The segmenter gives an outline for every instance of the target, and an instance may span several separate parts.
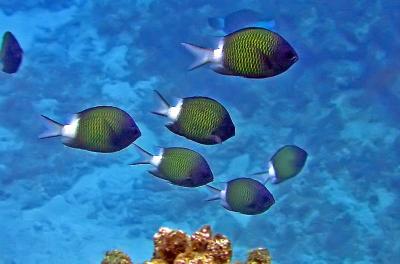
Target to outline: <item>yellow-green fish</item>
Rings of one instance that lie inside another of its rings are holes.
[[[9,74],[16,73],[18,70],[22,61],[23,55],[23,51],[20,45],[15,37],[11,32],[8,31],[4,33],[0,53],[0,61],[2,64],[2,71]]]
[[[259,172],[252,175],[261,174],[267,174],[265,182],[270,181],[275,184],[277,184],[287,180],[299,174],[303,168],[307,159],[308,155],[306,151],[299,147],[295,145],[285,145],[276,151],[270,160],[268,164],[268,172]]]
[[[190,51],[195,57],[195,61],[190,68],[191,70],[206,64],[210,64],[212,69],[216,72],[225,75],[229,75],[240,76],[248,78],[263,78],[275,76],[285,71],[298,60],[298,55],[289,43],[282,37],[278,34],[264,28],[248,27],[234,32],[223,37],[220,42],[217,49],[212,49],[200,47],[186,43],[181,44]]]
[[[260,214],[264,212],[270,208],[275,202],[275,200],[273,196],[265,186],[265,185],[256,180],[249,178],[242,177],[244,178],[237,178],[226,183],[224,189],[220,190],[207,184],[209,190],[215,194],[207,200],[210,201],[221,200],[222,206],[228,210],[248,215],[253,215]]]
[[[132,163],[131,165],[150,164],[157,168],[148,172],[156,177],[166,180],[175,185],[186,187],[196,187],[208,184],[213,181],[213,174],[205,158],[200,154],[190,149],[177,147],[163,148],[159,155],[154,155],[136,145],[140,151],[145,156],[144,160]]]
[[[155,114],[167,117],[173,122],[165,126],[174,133],[199,143],[209,145],[221,143],[235,135],[235,127],[228,112],[222,104],[211,98],[198,96],[181,98],[176,106],[171,106],[158,91],[155,91],[163,103],[162,110],[153,112]]]
[[[279,149],[272,157],[269,163],[269,174],[271,178],[272,183],[279,183],[286,180],[298,175],[303,168],[307,159],[308,155],[306,151],[299,147],[294,145],[286,145]]]
[[[85,110],[75,114],[71,122],[66,125],[61,124],[47,117],[42,115],[50,128],[38,137],[42,138],[46,138],[62,136],[62,141],[64,145],[75,148],[96,152],[108,153],[118,151],[127,147],[142,135],[140,131],[132,117],[124,111],[116,107],[108,106],[97,106]]]

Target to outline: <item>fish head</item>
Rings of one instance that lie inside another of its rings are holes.
[[[275,53],[274,60],[275,61],[274,66],[276,66],[278,71],[282,72],[290,68],[294,63],[298,61],[299,58],[298,55],[291,45],[286,41],[282,39],[279,44]]]
[[[256,188],[256,192],[257,194],[255,197],[254,201],[251,203],[250,208],[255,212],[264,212],[270,208],[275,202],[273,195],[271,194],[265,186],[261,184],[257,184]]]
[[[214,178],[213,179],[213,175],[207,163],[203,162],[202,162],[194,172],[191,178],[194,186],[202,186],[212,182]]]
[[[232,121],[229,115],[227,115],[223,120],[221,124],[216,131],[213,132],[213,135],[217,136],[221,141],[222,142],[234,136],[235,134],[235,126]]]

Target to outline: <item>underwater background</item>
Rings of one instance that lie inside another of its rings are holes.
[[[233,241],[234,259],[244,259],[248,248],[268,247],[274,263],[400,263],[400,165],[400,73],[400,23],[400,0],[327,1],[277,0],[273,1],[139,0],[90,1],[78,0],[24,0],[10,1],[0,0],[0,32],[12,31],[24,50],[24,59],[18,74],[0,76],[0,264],[41,263],[100,263],[105,250],[117,248],[129,254],[135,263],[150,259],[153,247],[152,237],[161,225],[193,232],[204,224],[211,224],[214,230],[228,236]],[[114,154],[97,154],[65,147],[57,139],[41,140],[37,137],[43,129],[41,113],[66,123],[74,113],[96,105],[113,105],[125,110],[133,116],[143,134],[136,142],[154,153],[158,146],[180,146],[194,149],[206,157],[218,183],[266,169],[270,156],[284,144],[296,144],[307,150],[309,157],[305,167],[299,176],[281,185],[267,185],[277,201],[266,213],[255,216],[246,216],[227,211],[217,203],[203,202],[209,193],[203,188],[189,189],[171,185],[148,174],[145,167],[127,166],[140,156],[133,146]],[[243,8],[250,8],[266,14],[277,22],[277,31],[289,41],[299,54],[299,61],[283,74],[270,78],[258,80],[219,75],[206,68],[186,71],[193,58],[178,44],[185,41],[211,47],[216,46],[216,37],[206,22],[209,16],[222,16]],[[197,144],[169,132],[164,126],[165,120],[150,114],[159,105],[153,89],[159,90],[168,98],[202,95],[217,99],[228,108],[236,127],[236,136],[220,145],[208,146]]]

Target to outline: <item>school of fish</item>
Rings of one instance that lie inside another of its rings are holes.
[[[75,114],[68,124],[62,124],[42,114],[47,129],[38,137],[42,139],[60,137],[63,144],[69,147],[93,152],[106,153],[117,152],[134,144],[144,158],[129,165],[147,164],[155,168],[148,171],[151,175],[177,186],[194,188],[204,186],[211,191],[211,195],[206,201],[219,201],[224,208],[230,211],[248,215],[256,215],[267,211],[275,202],[275,198],[266,187],[266,183],[279,184],[299,174],[305,165],[308,153],[297,145],[285,145],[278,149],[271,156],[264,171],[251,174],[246,177],[237,177],[223,184],[221,189],[210,184],[214,181],[214,175],[206,159],[199,153],[190,149],[177,147],[169,147],[161,148],[159,154],[152,154],[134,143],[142,134],[132,115],[117,107],[111,106],[94,106]],[[276,27],[275,21],[249,9],[244,9],[232,13],[224,17],[213,17],[208,20],[210,27],[226,34],[220,40],[216,48],[206,48],[187,43],[181,44],[196,57],[189,71],[207,64],[216,73],[247,78],[266,78],[278,75],[288,70],[299,58],[293,47],[280,35],[272,30]],[[235,136],[236,131],[234,123],[227,108],[215,99],[202,96],[196,96],[181,98],[176,105],[171,105],[159,91],[154,91],[162,103],[161,108],[151,113],[167,118],[170,122],[164,126],[172,133],[203,145],[219,145]],[[3,36],[0,53],[0,61],[3,73],[14,74],[18,72],[22,63],[24,53],[17,38],[8,30]],[[256,180],[250,176],[264,175],[263,180]]]

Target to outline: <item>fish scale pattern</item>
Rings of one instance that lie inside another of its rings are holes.
[[[253,181],[241,179],[237,179],[230,182],[227,190],[226,197],[228,203],[233,211],[240,211],[249,206],[256,198],[256,190],[255,192],[256,187]]]
[[[175,183],[186,179],[190,176],[191,172],[196,169],[196,168],[201,162],[205,162],[201,156],[197,153],[191,150],[184,148],[169,148],[164,150],[162,162],[158,168],[159,172],[168,180]]]
[[[211,136],[214,131],[219,127],[228,113],[224,107],[216,101],[212,99],[204,97],[187,97],[184,101],[180,115],[178,121],[180,130],[179,132],[186,135],[199,141],[204,140]]]
[[[279,178],[286,179],[294,176],[298,174],[303,167],[307,153],[303,150],[295,146],[286,146],[277,152],[271,159],[276,173]]]
[[[273,75],[274,70],[266,66],[265,58],[272,60],[272,57],[279,45],[280,41],[280,36],[270,31],[255,28],[253,29],[239,31],[234,34],[230,34],[224,38],[223,57],[223,67],[235,75],[251,77],[262,77],[269,74]]]
[[[82,148],[93,151],[104,152],[113,152],[123,148],[131,143],[135,139],[136,135],[132,129],[132,133],[125,133],[125,135],[121,136],[125,129],[133,126],[134,125],[128,114],[117,108],[113,107],[97,107],[87,111],[83,111],[78,114],[80,119],[75,143],[69,144],[73,147]]]

